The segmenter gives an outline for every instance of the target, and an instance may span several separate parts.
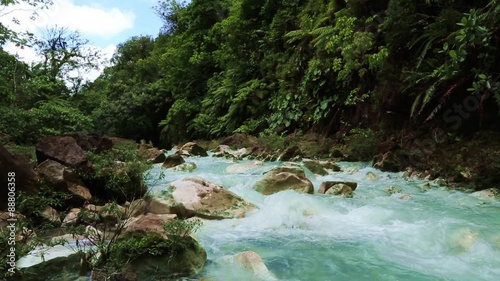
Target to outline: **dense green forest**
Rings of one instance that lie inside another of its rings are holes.
[[[159,1],[155,9],[165,24],[157,37],[138,36],[120,44],[109,65],[97,80],[89,83],[67,75],[72,69],[97,67],[98,55],[85,49],[86,40],[67,30],[53,29],[40,39],[15,37],[6,27],[0,26],[0,44],[12,40],[34,47],[44,60],[29,66],[4,51],[0,50],[0,130],[2,139],[18,143],[33,143],[42,136],[68,133],[76,131],[150,140],[167,145],[190,139],[209,139],[240,133],[271,135],[313,131],[326,136],[340,136],[360,128],[384,134],[407,130],[442,128],[450,134],[459,135],[472,133],[480,129],[499,130],[500,87],[499,74],[500,5],[498,1],[424,0],[356,0],[344,1],[311,0],[194,0],[186,4],[178,1]]]
[[[481,200],[500,196],[500,0],[159,0],[153,9],[164,24],[156,37],[137,35],[120,44],[109,62],[78,32],[56,26],[39,35],[15,32],[0,22],[0,171],[8,176],[0,179],[8,198],[9,222],[16,210],[21,214],[13,231],[0,224],[0,270],[10,262],[26,254],[58,228],[74,236],[79,256],[68,262],[80,268],[80,276],[89,273],[124,280],[127,273],[198,277],[208,259],[207,268],[229,265],[225,251],[257,249],[274,255],[262,255],[284,280],[306,275],[309,280],[331,280],[333,270],[342,278],[366,279],[374,272],[382,279],[409,280],[459,279],[475,280],[497,276],[499,243],[496,203]],[[242,218],[246,212],[256,214],[249,223],[209,224],[215,239],[199,236],[208,245],[208,253],[190,235],[202,225],[194,217],[210,220]],[[6,50],[9,43],[34,50],[41,59],[28,64]],[[22,3],[50,9],[53,0],[0,0],[0,18],[6,15],[6,7]],[[33,269],[18,271],[27,281],[48,276],[43,263]],[[312,277],[320,260],[328,261],[323,279]],[[87,82],[82,74],[105,66],[97,80]],[[7,249],[7,240],[18,240],[21,247]],[[348,199],[352,201],[331,201],[325,194]],[[477,191],[474,198],[453,191]],[[225,186],[197,177],[218,178]],[[55,264],[53,274],[70,269]],[[80,245],[76,234],[91,242]],[[293,192],[265,197],[291,188]],[[174,155],[165,151],[179,144]],[[209,155],[228,159],[202,159]],[[133,263],[146,266],[130,268]]]

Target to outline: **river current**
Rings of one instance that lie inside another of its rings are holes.
[[[228,167],[247,162],[251,160],[236,161],[212,157],[190,157],[185,159],[198,165],[192,173],[161,169],[160,163],[148,172],[148,186],[152,194],[163,191],[171,181],[196,176],[220,185],[259,207],[244,218],[208,221],[193,235],[207,251],[207,262],[201,274],[192,280],[202,277],[219,281],[242,281],[265,280],[227,261],[229,256],[245,251],[253,251],[259,254],[276,279],[285,281],[376,280],[432,281],[441,280],[466,281],[500,281],[500,201],[489,198],[482,198],[466,193],[441,187],[433,181],[406,178],[402,173],[387,173],[371,168],[368,163],[338,163],[343,171],[317,177],[304,167],[307,177],[313,182],[316,192],[322,182],[336,180],[358,182],[353,198],[316,194],[301,194],[294,191],[285,191],[266,196],[254,191],[251,187],[268,171],[283,162],[266,162],[240,173]],[[58,246],[45,253],[45,260],[74,253],[71,249]],[[21,259],[17,266],[25,267],[41,262],[35,251],[30,255]],[[387,191],[389,187],[399,192],[391,194]],[[373,173],[371,179],[366,178],[367,173]]]
[[[317,191],[322,181],[339,180],[358,182],[358,186],[352,199],[320,194],[301,194],[289,190],[266,196],[253,190],[252,186],[265,172],[282,163],[268,162],[242,173],[230,173],[227,168],[236,163],[246,162],[210,157],[191,157],[186,160],[198,165],[194,172],[175,172],[154,167],[150,172],[153,178],[163,172],[163,179],[148,182],[153,193],[162,190],[169,182],[191,176],[197,176],[224,187],[259,207],[244,218],[206,222],[194,235],[208,252],[207,263],[201,276],[211,277],[215,280],[262,280],[225,261],[225,257],[244,251],[254,251],[260,255],[271,272],[280,280],[288,281],[341,280],[464,280],[500,280],[500,203],[492,199],[477,198],[471,194],[440,187],[432,181],[405,178],[402,173],[387,173],[371,168],[368,163],[338,163],[344,171],[324,176],[316,176],[306,169],[306,173]],[[390,194],[386,191],[390,185],[402,192]],[[365,179],[368,172],[376,174],[376,179]],[[400,199],[404,194],[410,195],[411,199]]]

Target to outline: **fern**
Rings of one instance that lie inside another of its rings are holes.
[[[499,115],[500,113],[500,93],[499,91],[495,91],[497,92],[494,92],[494,99],[495,99],[497,104],[499,108]]]

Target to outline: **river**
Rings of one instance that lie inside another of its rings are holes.
[[[500,204],[498,200],[476,197],[472,194],[440,187],[433,181],[405,178],[402,173],[386,173],[369,167],[368,163],[338,163],[344,171],[324,176],[315,176],[307,169],[306,174],[317,190],[323,181],[332,180],[353,181],[359,183],[352,199],[320,194],[302,194],[287,190],[266,197],[251,188],[265,173],[282,162],[266,162],[243,173],[231,173],[225,170],[233,164],[247,162],[210,157],[191,157],[186,160],[198,165],[194,172],[180,172],[162,169],[159,164],[149,171],[149,188],[151,193],[162,192],[170,182],[187,177],[197,176],[225,187],[258,207],[244,218],[204,222],[203,226],[194,234],[209,255],[202,273],[193,280],[203,276],[219,281],[240,281],[263,280],[228,261],[227,257],[243,251],[253,251],[259,254],[276,279],[285,281],[376,280],[410,280],[500,281]],[[46,253],[46,259],[71,254],[72,250],[55,247]],[[31,255],[21,259],[18,265],[23,268],[42,261],[39,257]],[[387,192],[389,185],[402,191],[391,195]],[[371,171],[375,176],[375,180],[365,178]],[[401,199],[403,194],[410,195],[411,199]]]
[[[253,190],[252,186],[264,173],[280,163],[269,162],[240,174],[227,173],[226,168],[234,164],[232,160],[210,157],[186,159],[197,164],[195,172],[175,172],[154,167],[150,172],[153,178],[164,172],[164,179],[148,182],[152,193],[163,190],[169,182],[191,176],[197,176],[225,187],[259,207],[244,218],[218,221],[205,221],[195,236],[207,251],[208,259],[201,276],[212,277],[216,280],[261,280],[226,261],[224,257],[248,250],[255,251],[260,255],[271,272],[280,280],[290,281],[297,280],[420,280],[500,280],[500,203],[492,199],[476,198],[471,194],[440,187],[432,181],[405,178],[402,173],[386,173],[369,167],[368,163],[339,163],[343,171],[324,176],[315,176],[306,169],[306,174],[313,183],[316,191],[323,180],[341,180],[358,182],[358,186],[352,199],[319,194],[300,194],[293,191],[287,191],[265,196]],[[390,186],[398,187],[402,192],[390,195],[386,190]],[[368,172],[375,173],[377,180],[364,179]],[[408,200],[400,199],[404,193],[412,197]],[[430,183],[430,188],[426,188],[425,183]]]

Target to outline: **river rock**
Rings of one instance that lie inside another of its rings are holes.
[[[38,163],[40,164],[48,159],[56,161],[66,166],[75,167],[86,167],[90,165],[90,163],[85,154],[85,152],[77,143],[73,137],[67,136],[55,136],[53,137],[48,137],[41,140],[36,144],[36,154]]]
[[[79,224],[79,214],[81,211],[81,209],[79,208],[72,208],[65,217],[62,222],[62,226],[64,227],[69,226],[74,226]]]
[[[136,217],[147,213],[148,211],[148,207],[149,203],[148,200],[143,199],[141,198],[142,199],[137,199],[131,202],[129,206],[127,208],[127,214],[131,217]]]
[[[322,160],[318,161],[319,164],[328,171],[334,172],[338,172],[342,171],[342,168],[338,165],[330,161],[320,161]]]
[[[248,155],[248,152],[246,148],[241,148],[237,150],[233,150],[227,145],[219,145],[214,151],[213,157],[223,157],[235,159],[241,159]]]
[[[386,188],[385,191],[389,194],[402,193],[402,189],[394,186],[390,186]]]
[[[359,172],[359,168],[357,167],[347,167],[344,171],[345,173],[350,174],[351,174],[351,175],[356,173]]]
[[[154,147],[150,147],[149,145],[141,144],[140,143],[138,150],[139,153],[148,160],[148,162],[155,164],[164,162],[166,158],[165,153],[165,151],[159,149]]]
[[[235,174],[239,174],[244,173],[248,171],[256,168],[262,165],[263,163],[263,161],[249,161],[251,162],[246,162],[234,164],[227,167],[226,170],[227,173]]]
[[[445,187],[449,186],[449,184],[447,180],[442,178],[437,178],[433,181],[434,183],[434,184],[441,187]]]
[[[21,281],[27,280],[32,281],[59,280],[81,280],[80,277],[88,272],[82,272],[80,266],[80,254],[75,253],[65,257],[57,257],[53,259],[47,260],[27,268],[23,268],[23,275],[15,279]]]
[[[373,162],[373,167],[378,169],[382,171],[397,172],[401,170],[402,169],[402,165],[400,161],[399,156],[395,153],[391,151],[389,151],[382,154],[376,155],[373,159],[372,164]]]
[[[148,232],[152,232],[167,236],[163,226],[166,221],[176,219],[177,216],[174,214],[158,214],[148,213],[140,216],[131,218],[126,221],[125,226],[125,232],[139,231]]]
[[[378,180],[378,178],[373,172],[369,172],[365,175],[364,179],[368,181],[374,181]]]
[[[230,147],[227,145],[218,145],[213,151],[213,157],[225,157],[227,153],[228,154],[229,154],[228,151],[232,151]]]
[[[180,150],[183,151],[185,151],[190,154],[188,155],[197,156],[204,156],[202,157],[208,156],[207,151],[203,148],[194,142],[188,142],[182,146]]]
[[[399,199],[404,200],[409,200],[413,198],[411,196],[407,194],[404,194],[400,196]]]
[[[167,156],[165,160],[162,165],[162,168],[168,169],[179,165],[186,162],[185,161],[184,158],[180,155],[176,154],[172,154],[172,155]]]
[[[157,198],[149,205],[149,212],[165,212],[174,213],[181,217],[190,217],[195,216],[207,219],[216,219],[239,218],[244,217],[245,214],[256,207],[252,204],[247,202],[243,199],[232,192],[216,184],[204,180],[196,177],[194,178],[186,178],[182,180],[178,180],[171,183],[168,187],[169,193],[167,199]]]
[[[161,214],[174,214],[176,211],[172,203],[167,200],[160,198],[150,198],[150,199],[146,201],[146,213]],[[182,213],[182,217],[186,217],[189,215],[183,214]],[[171,190],[168,191],[171,192]],[[181,215],[180,212],[179,215]]]
[[[427,183],[422,184],[420,187],[420,188],[422,191],[426,191],[430,189],[431,187],[430,183],[427,182]]]
[[[88,188],[87,189],[80,180],[78,176],[74,171],[69,168],[64,166],[58,162],[49,159],[40,164],[36,169],[41,177],[49,184],[55,188],[56,190],[68,193],[72,195],[72,200],[75,205],[80,205],[86,201],[91,200],[92,196]]]
[[[472,196],[482,199],[491,198],[496,198],[500,197],[500,192],[498,189],[494,188],[491,188],[487,189],[479,191],[472,193]]]
[[[182,172],[190,172],[194,171],[197,167],[195,163],[191,162],[186,162],[171,168],[173,171]]]
[[[32,194],[36,192],[39,178],[37,174],[31,167],[27,160],[19,156],[13,155],[2,146],[0,144],[0,190],[1,194],[0,205],[0,211],[7,210],[8,204],[7,200],[9,191],[8,188],[9,179],[15,179],[15,185],[16,193],[22,192],[26,194]],[[13,177],[7,176],[12,172],[16,175]]]
[[[285,173],[291,173],[298,176],[299,177],[306,177],[305,172],[299,165],[293,162],[287,162],[282,166],[278,166],[273,168],[271,171],[278,173],[284,172]]]
[[[10,219],[15,219],[18,221],[22,221],[26,220],[26,217],[23,215],[19,213],[13,213],[0,211],[0,230],[4,230],[6,226],[7,226],[11,223]],[[10,216],[13,215],[12,217]]]
[[[113,276],[109,276],[109,272],[108,274],[105,269],[93,269],[91,273],[90,278],[89,280],[96,281],[139,281],[137,275],[133,270],[130,264],[128,264],[123,266],[119,272],[113,272]],[[81,280],[77,280],[75,281],[79,281]]]
[[[140,243],[146,243],[145,247],[154,247],[155,255],[145,254],[136,259],[131,262],[131,271],[135,273],[138,280],[178,280],[183,277],[191,277],[200,273],[206,261],[207,256],[206,252],[195,239],[190,236],[186,236],[175,238],[179,241],[181,238],[183,242],[174,242],[175,243],[182,243],[182,247],[176,249],[174,259],[172,256],[172,248],[167,246],[157,246],[160,245],[169,245],[166,240],[171,238],[166,238],[158,234],[149,232],[147,242],[143,238],[146,232],[137,230],[139,231],[128,231],[120,240],[133,245]]]
[[[267,267],[260,256],[256,253],[252,251],[247,251],[239,253],[233,256],[235,262],[239,263],[246,269],[250,271],[257,277],[263,280],[271,281],[272,280],[278,280],[274,275]]]
[[[357,186],[357,182],[336,181],[324,181],[326,182],[322,182],[318,191],[318,193],[323,194],[343,195],[343,193],[349,194],[353,194],[351,193],[356,190]],[[337,194],[337,191],[332,191],[328,193],[327,192],[333,187],[337,190],[341,192]],[[348,187],[350,188],[348,188],[344,187],[344,185]],[[335,186],[337,185],[342,185],[340,186]]]
[[[344,197],[352,198],[353,196],[353,192],[352,188],[348,185],[344,184],[335,184],[325,192],[325,194],[338,195]]]
[[[292,146],[287,148],[280,154],[279,158],[278,156],[279,161],[289,161],[295,157],[300,156],[301,154],[301,152],[298,146]]]
[[[55,209],[50,206],[47,205],[40,214],[40,216],[48,221],[53,224],[58,226],[61,225],[61,221],[59,213]]]
[[[67,135],[74,139],[78,146],[79,146],[85,151],[91,151],[96,153],[100,153],[104,151],[107,151],[113,148],[114,144],[113,139],[106,137],[101,137],[97,135],[93,134],[85,134],[77,133],[75,134]]]
[[[477,233],[472,231],[469,229],[459,229],[458,231],[453,234],[453,240],[459,245],[460,249],[464,251],[468,251],[476,241],[477,239]]]
[[[311,194],[314,192],[314,188],[312,182],[305,177],[305,173],[300,167],[288,166],[281,166],[273,169],[265,174],[264,178],[263,178],[254,184],[253,189],[265,195],[269,195],[275,193],[286,190],[294,190],[301,193],[307,193]]]
[[[115,203],[108,203],[103,206],[102,207],[100,212],[99,213],[100,217],[101,217],[103,222],[109,224],[115,224],[124,220],[128,217],[127,209]]]
[[[313,174],[317,175],[324,176],[329,174],[327,170],[319,163],[319,161],[308,159],[303,159],[302,162],[306,168],[310,170]]]

